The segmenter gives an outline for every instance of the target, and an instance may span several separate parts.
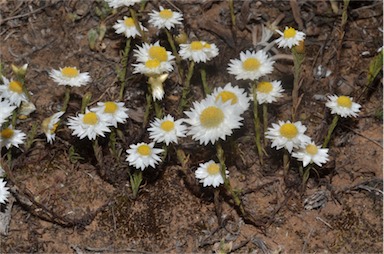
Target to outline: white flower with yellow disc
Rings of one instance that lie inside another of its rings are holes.
[[[63,67],[65,68],[60,68],[60,70],[52,70],[49,74],[52,79],[59,85],[69,86],[74,87],[79,87],[83,86],[87,84],[91,81],[91,79],[88,72],[80,73],[80,71],[75,67]]]
[[[223,87],[217,87],[210,96],[212,96],[215,100],[216,101],[220,100],[225,103],[225,102],[230,101],[232,106],[235,107],[236,113],[240,114],[244,113],[248,108],[250,99],[244,89],[237,87],[239,86],[233,86],[230,82]]]
[[[125,38],[134,38],[137,36],[141,36],[140,32],[137,29],[133,18],[124,16],[123,19],[124,20],[117,20],[117,21],[113,26],[114,29],[117,34],[123,34],[127,37]],[[147,29],[146,28],[142,26],[141,22],[138,23],[142,31],[147,31]]]
[[[128,7],[132,6],[137,3],[139,3],[143,0],[104,0],[108,3],[109,7],[116,9],[124,6]]]
[[[326,106],[331,109],[331,113],[334,114],[340,115],[342,117],[357,117],[359,112],[360,112],[361,105],[357,103],[353,102],[353,98],[347,96],[343,96],[331,95],[332,96],[328,96],[329,101],[325,103]]]
[[[182,24],[183,17],[182,13],[177,12],[170,9],[165,9],[161,6],[159,7],[160,11],[153,10],[152,13],[149,13],[150,18],[149,18],[148,22],[158,29],[160,29],[165,28],[169,30],[179,24]]]
[[[105,119],[108,123],[116,128],[118,123],[122,123],[123,124],[125,123],[127,118],[129,117],[127,113],[128,109],[125,107],[123,102],[118,102],[109,101],[105,102],[98,102],[96,107],[92,108],[91,111],[105,116]]]
[[[282,32],[278,30],[275,31],[281,35],[282,36],[274,41],[277,43],[278,43],[278,47],[282,48],[280,47],[287,48],[285,47],[291,48],[294,46],[299,45],[300,41],[303,41],[305,38],[305,33],[298,31],[291,27],[285,27],[285,30]]]
[[[164,150],[162,149],[154,148],[154,142],[148,144],[143,142],[139,143],[130,145],[130,149],[127,149],[126,152],[128,154],[126,159],[129,163],[129,165],[133,166],[138,169],[140,169],[143,171],[146,167],[150,166],[154,168],[161,160],[161,159],[158,154],[163,152]]]
[[[90,140],[94,140],[98,136],[105,137],[104,132],[110,132],[110,129],[108,127],[110,124],[106,119],[105,115],[89,111],[87,108],[85,114],[79,114],[75,117],[70,117],[67,124],[68,124],[69,128],[73,130],[72,135],[75,135],[82,139],[86,137]]]
[[[0,131],[0,147],[6,147],[7,149],[11,148],[11,146],[19,147],[20,144],[23,144],[26,137],[26,134],[19,130],[13,129],[13,127],[6,127]]]
[[[243,52],[240,53],[240,59],[231,59],[227,69],[229,73],[235,75],[236,80],[256,80],[265,75],[269,74],[273,71],[273,67],[274,61],[270,60],[267,54],[262,50],[255,52],[247,50],[245,53]]]
[[[167,51],[164,47],[160,46],[159,41],[158,41],[153,44],[143,43],[142,46],[138,46],[138,49],[134,49],[134,55],[137,59],[137,62],[144,63],[151,59],[157,59],[160,63],[163,62],[168,62],[172,63],[172,60],[175,58],[170,51]]]
[[[276,102],[278,98],[279,98],[283,96],[282,92],[284,92],[284,90],[281,85],[281,81],[279,81],[275,80],[275,81],[268,82],[270,81],[264,81],[257,83],[256,88],[256,95],[258,104],[262,104]]]
[[[182,59],[189,60],[196,62],[196,63],[209,61],[210,60],[215,57],[219,54],[219,51],[215,44],[210,44],[204,41],[192,41],[191,43],[187,44],[180,44],[180,49],[179,53],[182,58]]]
[[[0,101],[0,128],[1,126],[1,125],[8,121],[8,119],[12,114],[13,112],[16,108],[16,106],[9,104],[11,103],[7,100],[3,100],[5,101]]]
[[[225,140],[227,136],[231,135],[234,129],[240,128],[243,119],[238,112],[236,112],[230,101],[224,103],[220,100],[216,101],[213,97],[208,97],[200,102],[194,102],[191,111],[184,111],[188,118],[183,120],[190,125],[187,135],[191,135],[193,139],[198,141],[202,144],[207,144],[210,142],[213,144],[219,139]]]
[[[61,111],[60,111],[45,119],[44,120],[42,123],[42,129],[45,134],[47,138],[47,142],[51,144],[52,144],[55,139],[56,129],[57,129],[60,118],[65,112]]]
[[[23,90],[23,84],[17,80],[13,80],[9,81],[6,77],[2,76],[3,84],[4,85],[0,85],[0,100],[4,99],[9,101],[10,103],[11,104],[16,106],[19,107],[23,101],[28,103],[28,99],[26,95]]]
[[[195,177],[201,181],[198,182],[203,183],[203,187],[209,186],[218,187],[219,185],[224,183],[224,181],[223,177],[221,173],[220,164],[216,163],[212,160],[208,161],[209,162],[199,164],[198,168],[195,172]],[[227,178],[229,173],[226,169],[226,176]]]
[[[183,123],[183,119],[180,119],[175,121],[173,116],[172,116],[168,114],[168,115],[161,119],[157,118],[150,124],[150,128],[148,128],[148,131],[151,139],[152,139],[156,142],[165,142],[167,146],[170,143],[178,143],[177,137],[185,137],[187,127],[181,123]]]
[[[302,145],[298,150],[292,153],[292,157],[296,158],[303,163],[303,167],[306,167],[308,164],[313,163],[321,167],[323,163],[325,163],[329,160],[328,156],[329,157],[328,153],[329,149],[325,148],[321,148],[321,147],[316,145],[314,142],[310,142],[310,143]]]

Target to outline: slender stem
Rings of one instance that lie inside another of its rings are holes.
[[[335,114],[335,115],[329,128],[328,131],[327,135],[325,139],[322,147],[325,148],[327,147],[329,142],[331,138],[331,136],[334,130],[337,125],[339,119],[339,115]]]
[[[239,207],[240,210],[243,216],[245,216],[245,211],[241,201],[239,197],[236,192],[235,192],[231,186],[229,179],[226,176],[226,169],[225,160],[224,151],[222,147],[220,142],[217,142],[216,144],[217,156],[219,160],[220,166],[221,174],[224,180],[224,185],[227,191],[229,191],[236,206]]]
[[[187,96],[190,92],[190,82],[193,74],[194,66],[195,65],[194,61],[190,61],[190,62],[187,75],[184,86],[181,99],[179,106],[179,110],[182,112],[187,103]]]
[[[163,117],[163,109],[161,105],[160,105],[158,100],[155,100],[153,101],[155,112],[156,117],[160,119]]]
[[[265,136],[266,130],[267,132],[268,122],[268,105],[269,104],[265,103],[262,105],[263,109],[263,130],[264,142],[264,146],[266,146],[267,140]]]
[[[87,92],[83,97],[82,101],[81,108],[80,112],[83,114],[85,113],[85,110],[90,101],[92,97],[92,93],[91,92]]]
[[[65,95],[63,105],[61,111],[66,112],[66,110],[67,110],[70,97],[70,95],[71,87],[67,85],[65,88],[66,89],[65,91]]]
[[[204,94],[205,96],[211,93],[211,89],[209,87],[207,83],[206,76],[206,71],[204,67],[203,66],[200,70],[202,83],[203,87]]]
[[[140,34],[143,42],[147,42],[147,38],[145,34],[141,28],[141,26],[140,26],[138,21],[136,12],[133,8],[129,8],[130,13],[132,18],[133,18],[137,32],[138,30]]]
[[[292,119],[294,122],[296,113],[299,101],[299,88],[300,88],[299,84],[301,76],[301,67],[304,60],[304,58],[305,54],[298,53],[295,48],[292,48],[292,52],[294,60],[294,78],[292,94]]]
[[[289,153],[288,151],[284,149],[283,162],[283,168],[284,178],[285,180],[288,175],[290,166],[290,162]]]
[[[151,94],[147,94],[146,97],[146,103],[144,115],[143,127],[145,127],[147,125],[149,118],[152,102],[152,96]]]
[[[236,24],[236,18],[234,12],[234,1],[232,0],[228,0],[229,4],[230,13],[231,17],[232,27],[235,28]]]
[[[130,181],[132,192],[133,199],[136,199],[137,197],[142,180],[142,171],[140,170],[135,170],[133,174],[130,174]]]
[[[122,62],[122,68],[121,72],[119,76],[120,85],[121,85],[119,93],[119,101],[122,101],[124,96],[124,91],[126,84],[125,79],[126,81],[126,75],[127,71],[129,54],[131,41],[131,38],[128,38],[126,42],[125,48],[123,54],[121,64]]]
[[[262,166],[264,164],[263,159],[263,151],[261,143],[261,138],[260,134],[261,130],[260,125],[260,121],[258,111],[258,106],[256,88],[256,82],[253,86],[253,100],[254,98],[253,105],[254,105],[253,109],[254,117],[255,135],[255,141],[259,157],[260,163]]]
[[[183,69],[181,67],[181,60],[176,48],[173,38],[171,34],[168,29],[165,29],[165,30],[167,37],[169,43],[172,49],[172,51],[176,59],[176,63],[178,68],[178,72],[180,80],[182,80],[183,73]]]

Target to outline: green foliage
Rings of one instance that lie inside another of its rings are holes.
[[[77,163],[79,160],[83,160],[84,158],[79,155],[79,154],[75,152],[75,150],[74,146],[71,146],[68,151],[68,154],[70,162],[73,164]]]
[[[367,85],[369,86],[380,72],[383,68],[383,48],[379,53],[379,54],[374,57],[371,61],[369,67],[368,74],[368,78]]]
[[[132,193],[134,200],[137,196],[139,189],[140,186],[143,179],[142,176],[142,171],[140,170],[135,170],[133,174],[130,174],[130,181],[132,192]]]

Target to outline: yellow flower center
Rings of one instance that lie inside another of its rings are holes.
[[[150,59],[146,61],[145,64],[146,67],[151,69],[159,67],[160,63],[161,62],[157,59]]]
[[[89,125],[96,125],[99,121],[97,114],[93,112],[89,112],[85,114],[83,118],[83,123]]]
[[[284,38],[287,39],[295,37],[296,33],[296,30],[294,28],[290,27],[290,28],[285,29],[284,34]]]
[[[13,129],[9,128],[5,128],[5,129],[1,131],[1,137],[4,139],[8,139],[12,137],[14,133]]]
[[[211,44],[207,43],[205,43],[204,46],[204,48],[210,49],[211,48]]]
[[[62,75],[69,78],[77,77],[79,75],[79,71],[75,68],[71,67],[66,67],[61,70]]]
[[[200,116],[200,121],[202,126],[206,128],[213,128],[218,126],[222,123],[224,119],[224,115],[223,111],[219,108],[215,106],[210,106],[203,110]]]
[[[261,93],[269,94],[273,89],[273,86],[271,82],[261,82],[257,84],[256,90]]]
[[[108,113],[111,114],[115,113],[118,109],[118,105],[114,102],[105,102],[104,105],[105,106],[104,113]]]
[[[215,175],[219,173],[220,169],[219,165],[215,163],[212,163],[208,165],[207,170],[208,174],[211,175]]]
[[[150,146],[149,146],[145,144],[142,144],[144,145],[140,145],[137,149],[137,152],[142,156],[149,156],[151,154],[151,150]]]
[[[172,131],[174,129],[174,125],[175,126],[173,121],[167,120],[163,122],[162,122],[160,126],[161,129],[167,132]]]
[[[190,46],[192,50],[197,51],[199,51],[203,49],[204,47],[204,45],[199,41],[195,41],[191,42]]]
[[[54,134],[55,133],[57,128],[59,124],[57,123],[53,125],[52,129],[48,130],[50,131],[50,134]]]
[[[249,71],[253,71],[258,70],[261,64],[260,65],[260,61],[254,58],[249,58],[245,60],[242,65],[244,70]]]
[[[173,12],[169,9],[165,9],[159,12],[159,16],[163,19],[169,19],[173,17]]]
[[[150,58],[155,59],[156,59],[161,62],[167,61],[168,60],[168,56],[166,51],[164,47],[160,46],[151,46],[149,50],[149,54]]]
[[[9,84],[9,89],[13,92],[20,94],[23,92],[22,85],[22,83],[18,81],[11,81]]]
[[[316,145],[310,144],[309,143],[306,147],[306,152],[311,155],[313,156],[317,154],[318,153],[318,149]]]
[[[338,105],[342,107],[351,108],[352,106],[352,102],[350,98],[346,96],[342,96],[338,97],[337,101]]]
[[[290,123],[284,123],[280,128],[280,134],[284,137],[288,139],[291,139],[297,136],[298,132],[298,130],[296,126],[294,124]]]
[[[127,27],[134,27],[135,25],[133,18],[125,18],[124,21],[124,25]]]
[[[220,97],[223,102],[228,102],[226,101],[231,100],[231,104],[233,105],[237,103],[238,102],[238,98],[235,93],[228,91],[223,91],[221,92],[217,95],[216,100],[217,101],[218,101]]]

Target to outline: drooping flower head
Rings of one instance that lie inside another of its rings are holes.
[[[201,62],[205,62],[210,60],[215,57],[219,54],[219,50],[215,44],[210,44],[204,41],[192,41],[191,43],[187,44],[180,44],[180,49],[179,53],[182,59],[193,61],[197,63]]]
[[[325,105],[329,108],[331,109],[331,113],[334,114],[340,115],[342,117],[357,117],[359,112],[360,112],[361,105],[357,103],[353,102],[353,98],[347,96],[343,96],[331,95],[332,96],[328,96],[328,101]]]
[[[281,85],[281,81],[272,81],[270,82],[266,81],[262,81],[264,82],[259,82],[256,86],[256,95],[258,104],[260,104],[276,102],[278,98],[283,97],[282,92],[284,92],[284,90]]]
[[[230,101],[236,112],[241,115],[243,113],[248,109],[249,105],[249,101],[250,99],[244,89],[240,88],[237,86],[232,86],[232,84],[231,83],[227,83],[224,87],[217,87],[210,96],[212,96],[213,97],[215,101],[221,100],[224,103],[228,101]]]
[[[292,47],[300,44],[300,41],[303,41],[305,38],[305,33],[298,31],[291,27],[285,27],[285,30],[282,32],[278,30],[275,31],[281,35],[282,36],[274,41],[277,43],[278,43],[278,47],[282,47],[284,48],[289,47],[287,48],[292,48]]]
[[[149,15],[150,17],[148,21],[149,23],[158,29],[160,29],[165,28],[169,30],[179,24],[183,24],[180,22],[184,19],[182,13],[177,12],[170,9],[165,9],[161,6],[159,7],[160,11],[153,10]]]
[[[51,144],[52,144],[55,139],[56,129],[57,129],[60,118],[65,112],[61,111],[60,111],[45,119],[44,120],[42,123],[42,129],[45,134],[47,138],[47,142]]]
[[[91,81],[91,79],[88,72],[80,73],[78,69],[75,67],[63,67],[65,68],[60,68],[60,70],[52,70],[49,74],[52,79],[59,85],[69,86],[74,87],[79,87],[83,86],[87,84]]]
[[[224,180],[222,174],[221,175],[220,164],[216,163],[212,160],[208,161],[209,162],[199,164],[199,168],[195,171],[195,177],[201,181],[198,182],[203,183],[203,187],[209,186],[218,187],[219,185],[224,183]],[[226,176],[227,178],[229,173],[226,169]]]
[[[162,149],[154,148],[154,142],[148,144],[143,142],[142,143],[134,144],[130,145],[130,149],[126,150],[127,154],[128,154],[126,159],[129,163],[129,165],[133,166],[138,169],[140,169],[143,171],[146,167],[150,166],[155,169],[155,165],[159,163],[161,159],[158,154],[163,152],[164,150]]]
[[[208,144],[210,141],[213,145],[219,138],[225,140],[227,136],[231,135],[234,129],[238,128],[242,125],[241,121],[244,120],[231,104],[231,100],[224,103],[220,100],[216,101],[213,97],[208,97],[200,102],[194,102],[192,110],[183,112],[189,117],[183,121],[190,125],[187,135],[191,135],[193,139],[198,141],[202,144]]]
[[[10,104],[19,107],[23,101],[28,103],[28,99],[26,95],[23,90],[23,84],[16,80],[12,80],[10,81],[5,77],[3,75],[2,79],[3,81],[3,85],[0,85],[0,100],[5,100],[9,101]]]
[[[0,147],[1,147],[5,146],[8,150],[11,146],[19,147],[20,144],[23,144],[26,137],[26,134],[19,130],[17,130],[10,126],[10,127],[3,128],[0,132]]]
[[[283,121],[279,121],[278,124],[273,123],[272,128],[270,127],[265,134],[266,138],[270,139],[272,141],[271,148],[276,147],[279,151],[279,149],[283,148],[287,149],[290,154],[294,148],[298,148],[302,145],[306,144],[310,142],[310,138],[306,135],[304,133],[307,129],[300,121],[293,123],[289,121],[285,122]]]
[[[107,123],[108,123],[116,128],[118,123],[125,123],[127,118],[129,117],[127,113],[128,109],[124,106],[124,102],[118,102],[108,101],[106,102],[99,102],[97,103],[97,107],[92,108],[91,111],[104,116]]]
[[[85,114],[78,114],[78,116],[69,118],[68,123],[69,128],[73,130],[72,135],[75,135],[82,139],[86,137],[90,140],[95,140],[98,135],[104,137],[106,132],[110,132],[110,129],[107,127],[110,125],[107,121],[106,117],[102,114],[95,113],[90,111],[87,108]]]
[[[303,163],[303,167],[306,167],[308,164],[313,163],[321,167],[323,163],[325,163],[329,160],[328,151],[329,149],[325,148],[321,148],[321,147],[316,145],[315,143],[311,141],[310,143],[302,145],[298,150],[292,153],[292,157],[296,158]]]
[[[148,128],[148,131],[151,139],[152,139],[156,142],[165,142],[167,146],[170,143],[178,143],[177,137],[185,137],[187,127],[181,123],[183,123],[183,119],[180,119],[175,121],[173,116],[172,116],[168,114],[168,115],[161,119],[157,118],[150,124],[150,128]]]
[[[240,59],[231,59],[227,69],[229,73],[235,75],[236,80],[256,80],[265,75],[270,74],[273,70],[273,66],[274,62],[269,59],[267,54],[262,50],[256,52],[252,52],[247,50],[245,53],[243,52],[240,53]]]
[[[123,34],[127,37],[125,38],[134,38],[137,36],[141,36],[140,32],[137,29],[134,22],[133,18],[124,16],[123,19],[124,20],[117,20],[117,21],[113,26],[113,28],[117,31],[114,31],[118,34]],[[139,22],[139,26],[140,26],[142,31],[147,31],[147,29],[146,28],[142,26],[141,22]]]

